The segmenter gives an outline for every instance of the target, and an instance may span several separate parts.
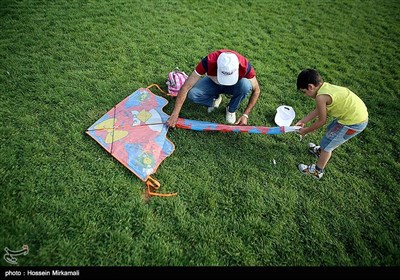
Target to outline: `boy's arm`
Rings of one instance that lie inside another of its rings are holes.
[[[316,108],[307,115],[302,119],[295,124],[297,126],[301,126],[303,127],[304,125],[318,116],[318,112],[317,108]]]
[[[306,116],[303,120],[308,120],[305,118],[314,116],[315,115],[312,119],[318,116],[318,120],[316,120],[313,124],[308,127],[302,128],[299,131],[300,134],[304,136],[306,134],[312,132],[321,127],[326,123],[327,119],[327,104],[331,102],[331,97],[327,95],[320,95],[316,97],[316,109]]]

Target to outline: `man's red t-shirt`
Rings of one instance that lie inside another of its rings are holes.
[[[239,79],[244,78],[250,79],[254,77],[256,73],[254,69],[248,60],[248,59],[233,50],[223,49],[224,50],[219,50],[209,54],[200,61],[196,67],[195,70],[199,75],[203,75],[207,73],[208,76],[217,76],[217,60],[219,56],[222,52],[227,52],[234,53],[238,57],[239,63]]]

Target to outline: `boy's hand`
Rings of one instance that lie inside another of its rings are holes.
[[[296,132],[299,134],[303,137],[307,134],[307,132],[305,128],[303,127],[301,128]]]
[[[299,136],[300,140],[301,142],[302,140],[306,134],[307,133],[303,127],[301,128],[296,131]],[[301,126],[300,124],[299,126]],[[303,125],[304,127],[304,124]]]
[[[299,136],[301,142],[302,140],[303,139],[305,134],[304,131],[302,134],[301,130],[303,130],[305,123],[304,123],[300,121],[296,123],[295,126],[297,126],[301,127],[300,129],[296,130],[296,131]]]

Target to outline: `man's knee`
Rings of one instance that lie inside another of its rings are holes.
[[[235,91],[235,95],[240,96],[246,97],[251,91],[252,90],[252,86],[250,81],[248,79],[244,78],[239,80],[235,87],[236,87]]]
[[[187,96],[192,102],[196,102],[203,94],[204,93],[200,90],[194,87],[190,89]]]
[[[239,81],[241,89],[241,90],[247,94],[252,90],[252,85],[250,81],[251,80],[249,80],[245,78],[244,78]]]

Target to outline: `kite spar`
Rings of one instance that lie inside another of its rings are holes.
[[[245,132],[255,134],[279,134],[296,131],[302,127],[299,126],[287,126],[275,127],[253,126],[249,126],[231,125],[221,124],[203,121],[194,120],[179,118],[177,122],[176,127],[190,130],[203,131],[209,131],[232,132]]]

